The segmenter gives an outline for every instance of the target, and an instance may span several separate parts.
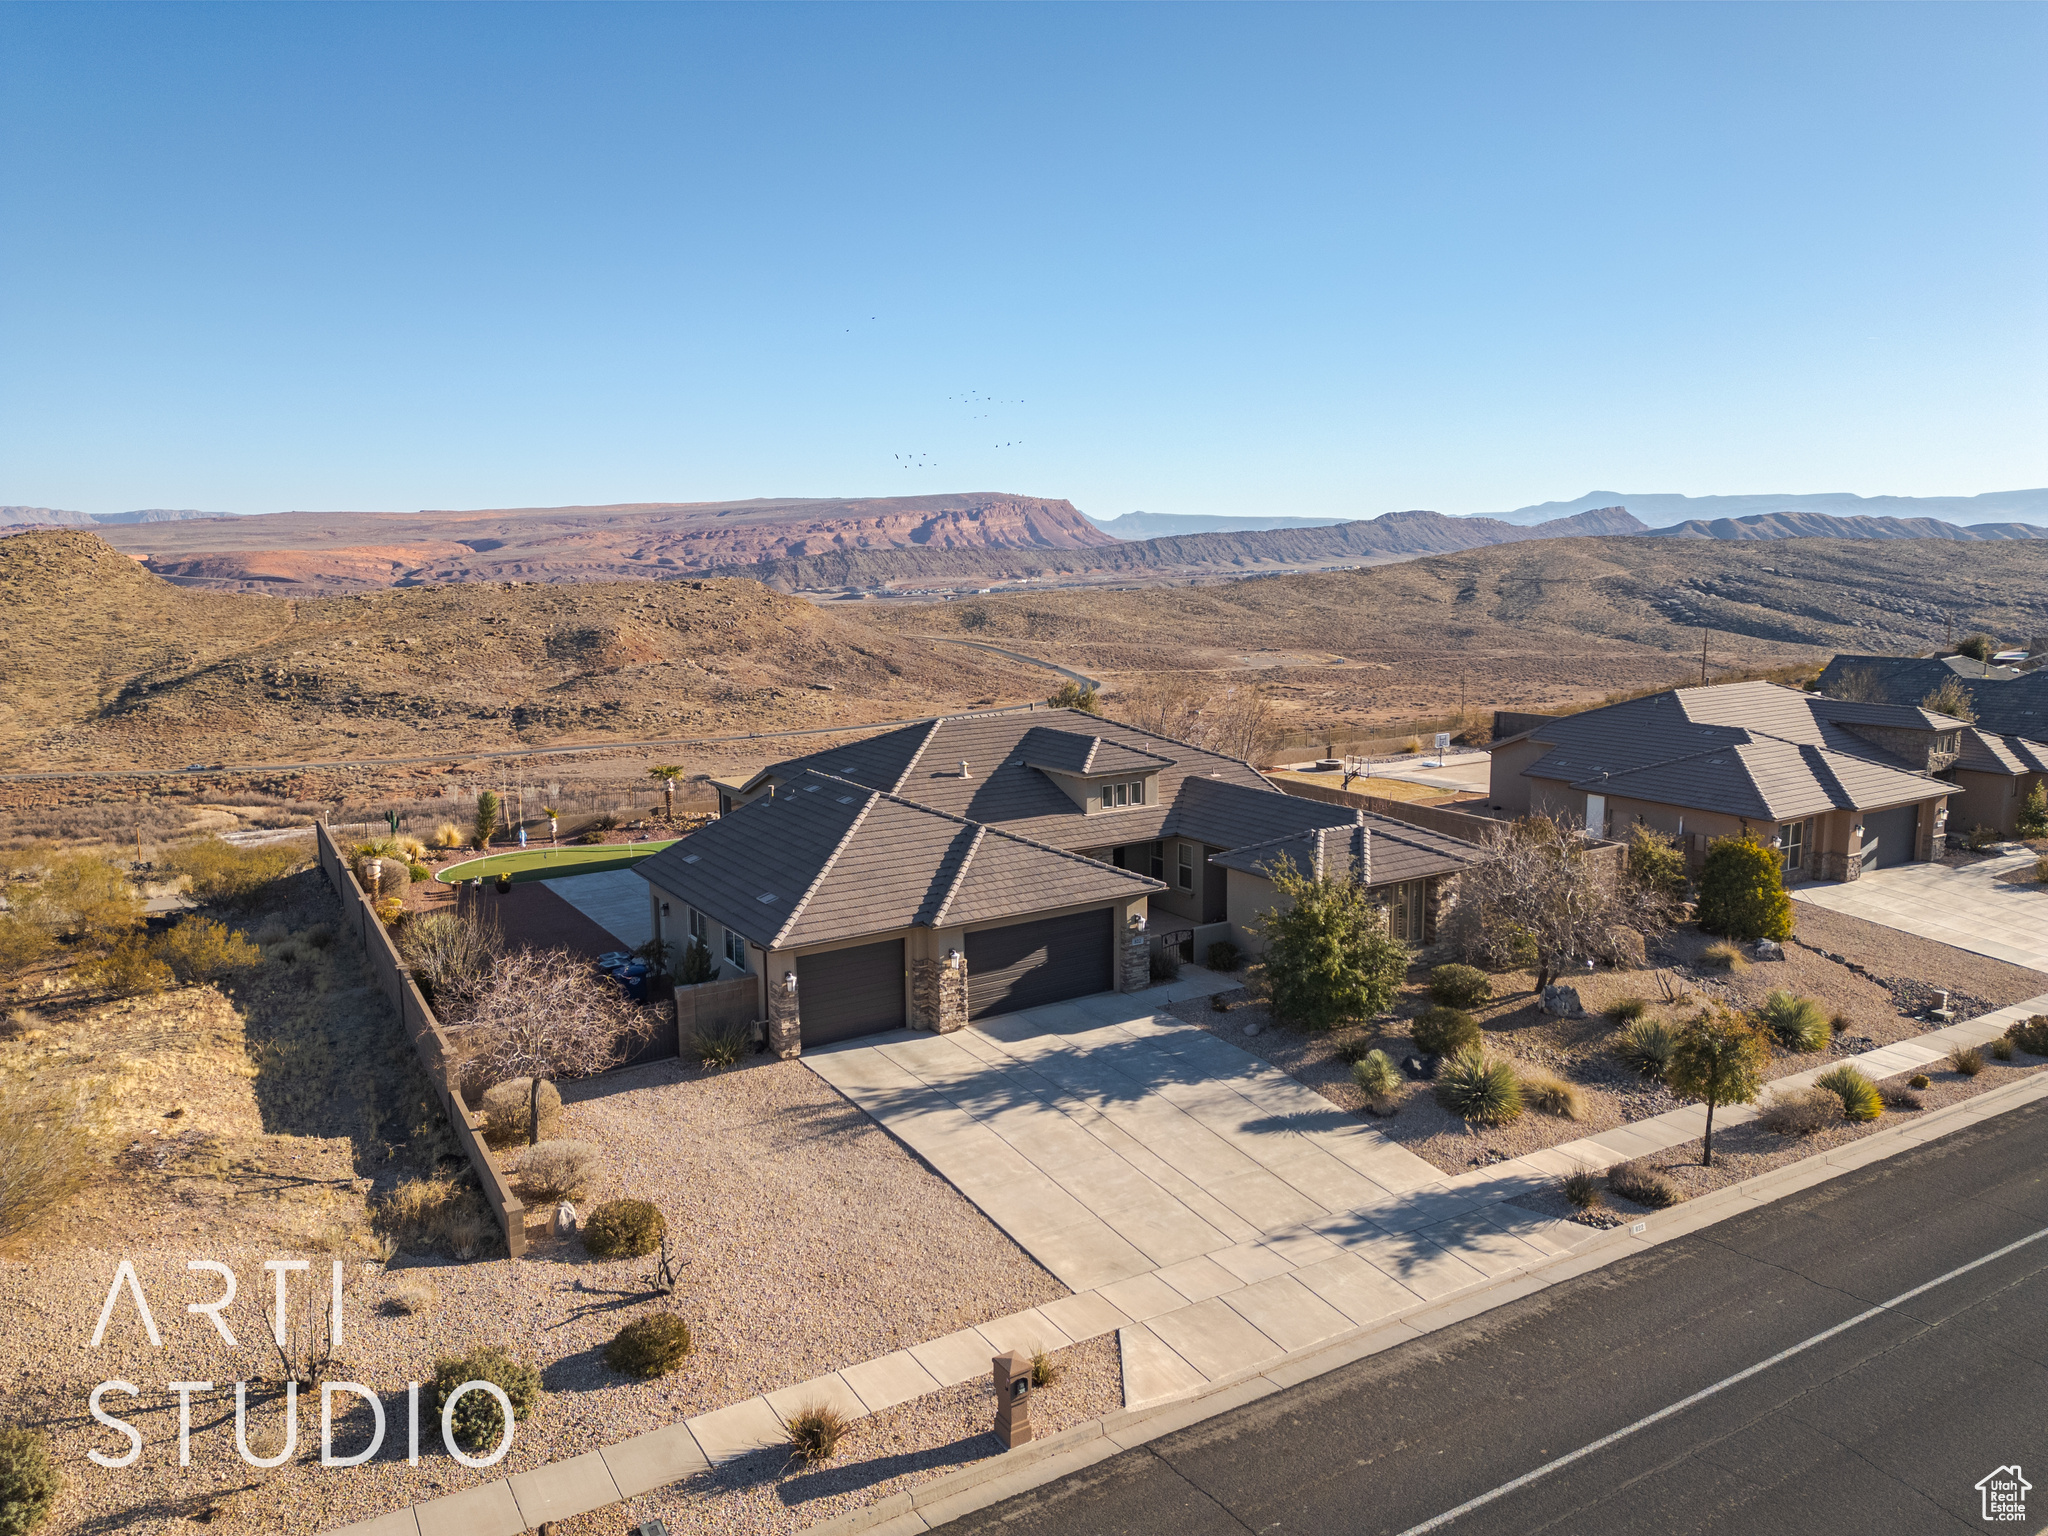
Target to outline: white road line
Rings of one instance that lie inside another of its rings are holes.
[[[1641,1430],[1673,1416],[1717,1394],[1946,1283],[2048,1237],[2048,1228],[2044,1228],[1898,1295],[1581,1448],[1560,1457],[1403,1532],[1399,1536],[1418,1536],[1441,1529],[1463,1516],[1604,1449]]]

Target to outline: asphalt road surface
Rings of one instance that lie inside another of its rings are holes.
[[[2048,1527],[2048,1108],[2038,1103],[1276,1394],[945,1526],[949,1535],[1197,1536],[1238,1532],[1605,1536],[1924,1533]],[[1978,1481],[2016,1463],[2032,1485],[2021,1520],[1984,1521]]]

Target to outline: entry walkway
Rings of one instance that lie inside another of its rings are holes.
[[[1791,889],[1792,898],[1972,952],[2048,972],[2048,888],[2003,883],[1996,877],[2029,866],[2037,856],[2029,852],[1958,868],[1929,863],[1911,864],[1867,873],[1854,882],[1812,884]]]

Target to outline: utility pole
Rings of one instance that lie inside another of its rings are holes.
[[[1702,640],[1700,686],[1706,686],[1708,682],[1708,649],[1707,630],[1706,626],[1702,624]]]

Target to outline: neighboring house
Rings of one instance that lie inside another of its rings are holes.
[[[1853,881],[1865,870],[1935,857],[1945,833],[1945,803],[1956,787],[1933,777],[1958,763],[1964,723],[1915,706],[1849,703],[1767,683],[1754,682],[1674,690],[1545,722],[1491,746],[1490,800],[1497,811],[1561,815],[1581,821],[1597,835],[1622,838],[1636,821],[1681,838],[1695,870],[1712,838],[1751,833],[1780,847],[1788,875]]]
[[[1925,658],[1838,654],[1823,672],[1816,687],[1821,694],[1894,704],[1916,704],[1946,682],[1959,682],[1977,719],[1963,727],[1957,760],[1939,774],[1958,788],[1949,805],[1949,824],[1961,831],[1985,826],[2001,836],[2014,836],[2022,806],[2034,787],[2048,777],[2048,670],[2021,672],[1956,656]]]
[[[1149,986],[1151,951],[1167,944],[1196,959],[1218,938],[1259,953],[1256,916],[1280,903],[1268,875],[1283,853],[1300,869],[1358,873],[1386,909],[1395,934],[1416,945],[1431,940],[1445,882],[1483,856],[1473,846],[1381,815],[1286,795],[1245,763],[1074,710],[941,717],[719,783],[721,819],[635,866],[648,882],[659,934],[679,942],[701,936],[725,973],[759,976],[771,1041],[780,1052],[898,1027],[950,1030],[974,1019],[1095,993]]]

